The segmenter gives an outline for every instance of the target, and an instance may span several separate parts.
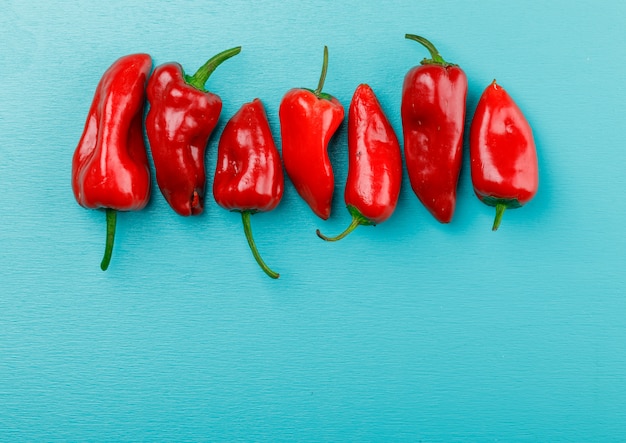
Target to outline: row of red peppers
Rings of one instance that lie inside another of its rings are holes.
[[[151,74],[152,60],[148,54],[133,54],[120,58],[106,71],[98,85],[72,164],[72,186],[77,202],[87,208],[106,208],[107,238],[101,269],[108,269],[113,247],[117,212],[144,209],[150,198],[150,172],[143,134],[145,129],[155,168],[158,187],[170,206],[183,217],[203,212],[206,177],[204,156],[208,141],[218,121],[222,106],[221,97],[204,89],[206,82],[217,66],[240,52],[240,46],[218,53],[190,77],[177,62],[157,66]],[[322,91],[328,66],[328,51],[325,46],[321,77],[316,89],[295,88],[288,91],[280,102],[279,113],[283,163],[276,147],[262,102],[258,98],[244,105],[227,123],[219,140],[213,195],[219,206],[241,212],[245,235],[255,258],[266,274],[273,278],[280,276],[264,263],[255,245],[250,225],[250,214],[274,210],[284,193],[283,166],[298,193],[320,219],[329,219],[334,188],[334,177],[328,153],[328,144],[344,119],[344,108],[335,97]],[[407,33],[407,37],[424,45],[432,56],[407,73],[403,85],[401,110],[405,160],[412,189],[428,210],[443,224],[451,221],[456,201],[456,191],[461,165],[468,78],[459,66],[444,61],[430,41]],[[497,207],[493,230],[497,229],[505,209],[523,206],[534,196],[538,183],[537,160],[531,127],[509,95],[494,81],[484,92],[475,111],[470,130],[471,175],[476,195],[486,204]],[[318,236],[329,241],[339,240],[360,225],[376,225],[391,217],[398,200],[402,178],[402,158],[398,139],[371,87],[362,83],[355,91],[348,112],[348,145],[349,167],[344,199],[353,220],[345,232],[330,238],[317,231]],[[145,103],[150,106],[144,123]]]

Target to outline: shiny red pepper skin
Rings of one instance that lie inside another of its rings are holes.
[[[221,136],[218,148],[218,157],[213,186],[213,192],[216,202],[225,209],[241,212],[246,237],[255,258],[267,275],[273,278],[279,278],[278,274],[271,270],[262,260],[255,246],[250,225],[250,214],[271,211],[279,204],[284,192],[284,177],[279,153],[276,147],[262,102],[257,98],[243,106],[227,123]]]
[[[330,216],[334,187],[334,176],[327,150],[330,140],[344,119],[344,110],[341,104],[335,97],[321,92],[327,65],[327,48],[325,47],[324,67],[317,90],[313,91],[301,88],[295,88],[288,91],[282,99],[279,110],[282,144],[282,152],[285,169],[296,190],[316,215],[325,220]]]
[[[181,65],[177,63],[166,63],[155,68],[147,87],[147,93],[150,106],[146,119],[146,131],[150,146],[155,167],[157,184],[166,200],[175,212],[183,216],[196,215],[203,212],[206,181],[205,162],[205,153],[209,137],[217,124],[222,108],[222,102],[219,96],[205,90],[204,85],[212,72],[221,62],[240,52],[238,47],[220,53],[211,59],[192,76],[185,75]]]
[[[104,74],[97,86],[84,129],[72,159],[72,189],[77,202],[85,208],[107,208],[107,245],[101,266],[103,270],[107,269],[111,257],[115,229],[116,211],[129,211],[140,210],[146,206],[150,197],[150,173],[143,135],[143,114],[145,98],[145,85],[152,67],[152,58],[147,54],[132,54],[120,58],[112,64]]]
[[[83,133],[73,156],[72,169],[72,186],[77,202],[82,206],[88,208],[109,208],[122,211],[141,210],[148,203],[150,195],[150,174],[143,136],[143,127],[142,123],[145,95],[145,84],[151,70],[152,60],[148,54],[132,54],[120,58],[105,72],[97,87]]]
[[[421,65],[413,68],[406,74],[403,86],[401,110],[406,165],[412,189],[422,203],[440,223],[449,223],[452,219],[456,204],[457,187],[462,163],[463,139],[468,82],[464,71],[456,65],[445,62],[431,43],[422,37],[407,34],[407,38],[418,41],[428,48],[433,59],[424,59]]]
[[[216,202],[225,209],[241,211],[264,212],[273,210],[280,203],[284,190],[284,177],[279,153],[274,142],[262,101],[256,97],[252,102],[244,104],[225,126],[218,145],[218,157],[213,185],[213,191]]]
[[[344,196],[345,202],[352,217],[352,223],[344,232],[335,237],[326,237],[317,230],[317,235],[328,241],[335,241],[344,237],[359,225],[376,225],[388,219],[395,210],[400,192],[402,179],[402,163],[400,146],[397,137],[376,96],[369,85],[361,84],[356,89],[351,102],[348,114],[348,145],[349,167]]]
[[[492,229],[497,231],[505,209],[521,207],[530,201],[538,190],[538,163],[535,144],[531,128],[523,113],[507,92],[494,80],[482,94],[473,117],[470,129],[470,151],[471,173],[474,190],[478,198],[487,205],[496,207],[496,215]]]

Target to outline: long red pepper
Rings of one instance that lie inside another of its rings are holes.
[[[412,68],[405,76],[402,94],[401,112],[403,127],[406,166],[413,191],[424,205],[440,223],[450,223],[455,209],[458,180],[462,163],[463,134],[468,84],[466,76],[460,67],[445,61],[431,42],[420,36],[407,34],[406,38],[416,41],[426,47],[430,53],[432,59],[424,59],[419,66]]]
[[[322,70],[318,86],[314,91],[302,88],[295,88],[288,91],[282,99],[279,109],[283,159],[286,172],[297,191],[317,216],[323,219],[329,219],[334,189],[334,176],[328,153],[328,143],[344,119],[344,109],[336,98],[322,91],[328,66],[328,49],[325,45]]]
[[[376,225],[388,219],[395,209],[398,200],[402,179],[402,164],[400,147],[397,137],[376,96],[369,85],[361,84],[356,89],[351,102],[348,114],[348,145],[349,167],[344,197],[348,210],[352,216],[352,222],[345,231],[334,237],[327,237],[317,230],[317,236],[328,241],[336,241],[342,239],[360,225]]]
[[[244,104],[226,125],[220,139],[218,149],[218,157],[213,187],[213,191],[216,202],[225,209],[241,212],[245,235],[254,257],[265,273],[272,278],[278,278],[279,274],[271,270],[261,258],[254,241],[250,224],[250,217],[253,213],[271,211],[280,203],[284,190],[284,178],[279,154],[274,142],[262,101],[255,98],[252,102]]]
[[[530,201],[538,190],[538,163],[535,144],[531,128],[523,113],[507,92],[494,80],[482,94],[473,117],[470,129],[470,151],[471,173],[474,190],[477,196],[483,203],[497,208],[492,230],[497,230],[506,209],[521,207]]]
[[[150,108],[146,118],[146,131],[153,158],[158,186],[169,205],[180,215],[187,216],[203,213],[206,181],[205,162],[205,152],[209,138],[217,123],[222,109],[222,102],[219,96],[206,90],[205,85],[212,72],[224,61],[239,53],[242,47],[237,47],[221,52],[210,59],[192,76],[186,75],[179,63],[166,63],[155,68],[147,87],[147,91]]]
[[[152,58],[147,54],[132,54],[120,58],[109,67],[102,77],[97,87],[87,118],[86,125],[72,159],[72,187],[77,203],[86,208],[106,208],[107,228],[105,253],[101,263],[101,270],[107,270],[111,259],[115,234],[117,211],[127,211],[140,210],[146,206],[150,197],[150,174],[143,134],[143,115],[145,96],[145,85],[152,66]]]

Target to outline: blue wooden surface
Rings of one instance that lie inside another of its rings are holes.
[[[0,436],[1,441],[588,441],[626,441],[626,367],[625,226],[626,102],[626,4],[622,2],[390,1],[386,2],[198,1],[19,2],[5,0],[0,7]],[[156,64],[176,59],[191,72],[217,51],[242,44],[242,53],[221,66],[207,85],[224,100],[223,116],[208,149],[209,190],[215,166],[217,140],[226,121],[243,103],[259,96],[264,102],[278,142],[278,103],[289,87],[317,85],[323,44],[330,46],[330,65],[325,89],[347,106],[359,82],[373,86],[397,133],[402,134],[398,109],[404,73],[427,55],[420,46],[403,38],[408,31],[430,37],[445,57],[462,65],[469,78],[468,123],[482,89],[495,77],[513,95],[533,126],[539,153],[540,191],[528,207],[508,212],[498,233],[489,231],[494,212],[474,198],[466,155],[453,224],[439,225],[415,198],[405,177],[397,211],[389,221],[374,228],[360,228],[338,244],[325,244],[314,235],[315,228],[338,233],[349,221],[342,190],[347,172],[345,125],[329,148],[337,179],[333,216],[325,223],[312,214],[288,183],[282,203],[275,212],[253,216],[253,228],[263,257],[282,277],[272,282],[256,266],[247,247],[238,215],[221,210],[210,197],[203,216],[185,219],[172,212],[156,189],[146,211],[120,214],[113,262],[105,274],[98,268],[104,241],[104,213],[79,208],[70,189],[70,164],[98,78],[117,57],[132,52],[150,52]]]

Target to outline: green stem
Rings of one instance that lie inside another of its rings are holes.
[[[314,92],[315,95],[319,98],[321,97],[322,91],[324,85],[327,72],[328,64],[328,47],[324,45],[324,50],[322,70],[321,73],[317,88]]]
[[[215,69],[224,61],[238,54],[241,50],[241,45],[224,51],[212,57],[203,65],[199,68],[193,76],[184,75],[186,82],[192,86],[202,91],[205,91],[205,85],[208,79]]]
[[[492,230],[492,231],[496,231],[498,228],[501,222],[504,213],[507,208],[506,204],[502,203],[497,203],[495,207],[496,207],[496,214],[493,225]]]
[[[259,253],[254,241],[251,228],[250,217],[252,213],[251,211],[241,211],[244,230],[247,241],[250,248],[256,261],[267,275],[272,278],[275,279],[279,278],[279,274],[270,269],[265,263]]]
[[[104,256],[101,263],[101,269],[106,272],[111,260],[114,242],[116,226],[117,211],[108,207],[106,210],[106,223],[107,227],[106,238],[106,243]]]
[[[432,59],[426,59],[422,61],[422,64],[435,64],[443,66],[453,66],[453,64],[446,62],[439,53],[435,46],[431,42],[425,38],[417,35],[411,34],[405,34],[405,38],[416,41],[424,46],[430,53]]]
[[[329,237],[321,233],[321,232],[318,228],[316,231],[317,236],[326,241],[333,242],[341,240],[353,231],[359,226],[364,225],[364,226],[371,225],[375,225],[372,221],[363,216],[358,209],[353,206],[348,206],[348,210],[352,216],[352,220],[349,226],[341,233],[333,237]]]
[[[341,233],[335,236],[331,237],[325,236],[318,228],[316,231],[317,236],[326,241],[331,242],[339,241],[345,237],[359,226],[361,225],[360,221],[354,217],[349,226]]]

